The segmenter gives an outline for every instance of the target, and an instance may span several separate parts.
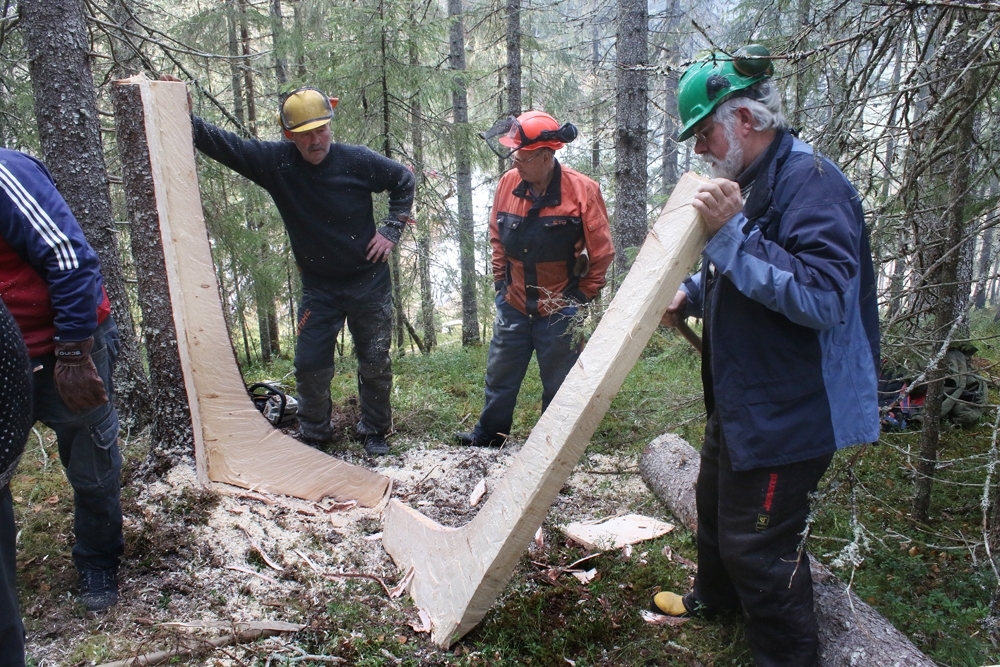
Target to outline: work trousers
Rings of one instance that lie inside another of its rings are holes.
[[[11,494],[9,485],[5,485],[0,491],[0,667],[25,667],[24,640],[24,628],[19,610],[16,583],[16,557],[15,544],[17,531],[14,519]]]
[[[812,667],[817,663],[818,631],[813,611],[813,592],[808,555],[800,546],[809,510],[809,498],[832,460],[832,453],[802,462],[738,472],[733,470],[717,413],[713,412],[708,419],[696,491],[698,564],[693,597],[704,614],[742,608],[746,619],[746,632],[757,667]]]
[[[485,381],[485,405],[472,435],[480,442],[501,442],[510,433],[517,397],[533,353],[537,355],[539,370],[543,387],[542,400],[542,412],[546,409],[579,356],[581,345],[573,343],[578,331],[577,307],[568,307],[545,317],[525,315],[506,302],[501,293],[496,299],[497,311],[488,357]]]
[[[54,355],[50,354],[32,360],[33,367],[44,366],[33,374],[35,419],[50,427],[56,433],[59,456],[74,492],[74,526],[75,542],[72,553],[78,571],[87,570],[116,571],[124,551],[120,486],[122,460],[118,444],[119,420],[114,404],[112,377],[119,351],[119,335],[114,320],[109,316],[95,331],[91,357],[104,383],[109,402],[85,412],[75,412],[69,409],[59,396],[53,380]]]
[[[298,413],[301,435],[308,440],[328,442],[333,435],[330,423],[332,408],[330,385],[333,376],[337,337],[346,323],[351,334],[358,363],[358,390],[361,414],[358,435],[373,434],[384,435],[391,429],[392,421],[390,398],[392,387],[390,350],[392,331],[392,303],[389,282],[361,296],[350,296],[316,287],[304,287],[298,317],[298,332],[294,364],[299,404]]]

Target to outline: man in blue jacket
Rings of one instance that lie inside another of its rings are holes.
[[[120,496],[121,455],[118,446],[119,420],[114,405],[112,375],[118,354],[119,336],[104,287],[98,257],[43,164],[22,153],[0,148],[0,296],[17,323],[31,359],[33,387],[32,424],[37,418],[56,433],[59,455],[74,492],[74,543],[72,554],[79,576],[81,599],[87,611],[103,611],[116,604],[118,597],[116,574],[124,550],[123,523]]]
[[[332,440],[330,383],[333,376],[336,340],[345,323],[351,333],[358,362],[358,388],[361,417],[357,430],[369,455],[388,454],[386,437],[392,426],[390,398],[392,385],[390,352],[392,317],[390,274],[386,262],[405,228],[414,195],[415,177],[409,168],[363,146],[332,142],[330,123],[338,100],[307,86],[293,91],[282,101],[279,117],[286,142],[245,140],[193,116],[194,142],[198,150],[264,188],[271,196],[284,223],[301,276],[303,292],[298,314],[295,366],[301,439],[321,446]],[[379,226],[375,226],[372,193],[388,192],[389,215]],[[179,80],[163,74],[162,80]]]
[[[717,52],[691,65],[679,81],[678,101],[683,127],[680,140],[695,137],[695,152],[710,164],[715,179],[701,187],[694,203],[711,237],[703,252],[702,270],[684,283],[663,318],[669,326],[690,313],[704,317],[703,383],[708,417],[696,493],[698,517],[698,570],[693,590],[685,595],[662,591],[653,598],[656,609],[670,615],[707,615],[741,608],[746,618],[747,636],[758,667],[816,665],[818,643],[809,564],[803,543],[809,499],[838,449],[879,439],[876,388],[879,341],[874,270],[859,196],[837,166],[791,134],[781,111],[780,95],[770,78],[774,70],[765,48],[748,46],[732,56]]]

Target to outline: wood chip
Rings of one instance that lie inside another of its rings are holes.
[[[684,624],[690,619],[682,617],[675,617],[661,614],[657,614],[646,610],[642,610],[641,615],[642,619],[647,623],[653,625],[660,625],[679,626]]]
[[[431,630],[431,620],[427,611],[421,608],[422,609],[418,609],[419,623],[410,623],[410,627],[417,633],[429,633]]]
[[[249,532],[246,528],[241,526],[248,539],[251,549],[256,552],[269,567],[279,572],[283,572],[284,568],[272,560],[255,541],[254,541]]]
[[[390,599],[395,599],[401,596],[406,590],[415,573],[415,568],[411,566],[399,583],[389,592]]]
[[[302,552],[298,550],[294,550],[294,553],[300,557],[310,568],[317,572],[320,571],[319,567]]]
[[[587,571],[582,571],[572,572],[573,576],[579,580],[582,584],[587,584],[594,580],[598,573],[596,568],[593,568]]]
[[[278,502],[273,497],[269,497],[262,494],[250,491],[243,491],[235,494],[237,498],[241,498],[258,501],[268,505],[274,505]]]
[[[355,508],[357,506],[357,502],[352,500],[347,502],[334,503],[329,507],[324,509],[325,513],[340,512]]]
[[[572,523],[563,528],[566,535],[589,549],[616,549],[624,546],[659,537],[674,530],[674,525],[645,516],[630,514],[623,516]]]
[[[482,478],[477,484],[470,495],[469,500],[470,507],[474,507],[481,501],[487,490],[486,479]]]

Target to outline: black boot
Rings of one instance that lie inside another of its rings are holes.
[[[81,600],[87,610],[93,612],[103,612],[116,604],[118,600],[118,589],[116,579],[116,572],[112,570],[80,570],[79,575],[79,581]]]

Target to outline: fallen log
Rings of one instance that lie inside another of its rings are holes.
[[[814,608],[819,626],[820,655],[819,667],[934,667],[935,663],[920,652],[907,637],[845,585],[824,565],[812,558],[810,562],[814,589]],[[642,453],[639,467],[643,479],[656,496],[661,499],[678,520],[694,532],[697,526],[694,489],[700,464],[700,454],[678,435],[666,434],[652,441]]]

